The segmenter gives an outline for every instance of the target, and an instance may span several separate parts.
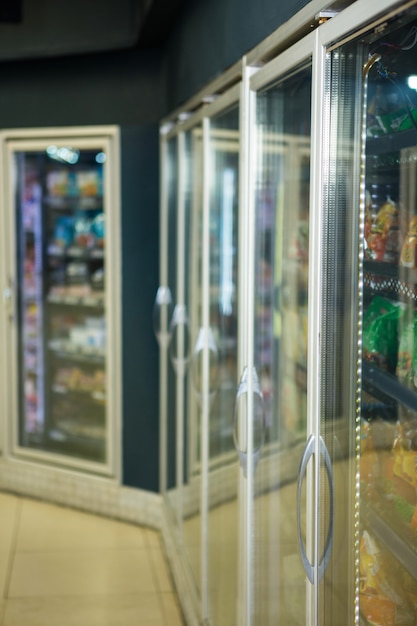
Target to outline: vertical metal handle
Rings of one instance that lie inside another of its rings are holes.
[[[302,486],[308,463],[315,450],[315,435],[310,435],[306,445],[301,459],[297,485],[297,517],[298,539],[301,557],[304,569],[309,580],[313,584],[315,585],[314,566],[308,559],[302,537],[301,528],[301,496]],[[321,435],[319,438],[319,448],[320,454],[323,458],[326,471],[328,478],[330,490],[330,517],[329,528],[323,553],[318,566],[318,583],[322,579],[329,563],[332,548],[334,531],[334,480],[331,460],[325,443]]]
[[[177,304],[174,309],[171,320],[169,333],[170,337],[169,354],[171,362],[174,368],[179,375],[184,375],[189,359],[189,323],[186,305]]]
[[[315,450],[315,439],[314,435],[310,435],[309,439],[308,439],[301,459],[297,483],[297,520],[298,540],[301,557],[304,569],[309,580],[314,585],[314,566],[308,559],[302,537],[301,528],[301,500],[302,486],[308,463]]]
[[[209,376],[209,394],[211,399],[214,396],[217,390],[218,380],[218,371],[219,355],[217,346],[211,328],[205,328],[201,327],[196,341],[192,358],[192,379],[197,396],[201,399],[203,391],[202,368],[199,363],[200,358],[204,350],[207,349],[210,355]]]
[[[154,332],[160,346],[161,347],[165,348],[169,345],[170,339],[170,333],[169,322],[171,315],[172,306],[173,306],[170,288],[166,286],[160,286],[157,291],[153,311],[153,324]]]
[[[323,553],[323,555],[320,561],[318,571],[318,580],[321,580],[326,570],[330,559],[333,541],[334,531],[334,479],[331,459],[325,443],[322,437],[320,437],[320,454],[324,459],[324,463],[328,478],[330,491],[330,513],[329,528]]]
[[[236,396],[234,410],[233,439],[245,477],[247,477],[248,456],[247,449],[247,438],[245,437],[242,443],[242,437],[238,436],[239,424],[239,415],[240,417],[239,407],[241,399],[248,393],[248,369],[245,367],[242,374]],[[259,410],[260,412],[260,435],[259,442],[253,448],[253,470],[255,471],[261,456],[263,446],[265,437],[265,418],[263,396],[258,376],[255,368],[252,369],[252,388],[255,395],[259,398],[260,402]],[[247,410],[244,415],[248,416]]]

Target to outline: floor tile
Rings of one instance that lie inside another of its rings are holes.
[[[146,545],[151,548],[156,548],[162,550],[163,550],[163,546],[160,534],[159,532],[151,529],[145,529],[143,530],[145,537]]]
[[[158,591],[163,592],[173,592],[173,586],[170,572],[168,566],[167,562],[164,555],[161,551],[154,549],[150,550],[150,557],[152,562],[153,570],[155,574],[157,587]]]
[[[0,600],[0,624],[4,625],[3,624],[3,620],[7,604],[8,603],[4,600]]]
[[[0,552],[0,598],[4,597],[7,590],[8,578],[9,574],[10,562],[10,556],[9,552]]]
[[[16,548],[17,552],[28,551],[47,551],[65,549],[124,548],[145,547],[145,532],[143,528],[134,525],[108,519],[63,507],[59,507],[46,503],[26,500],[23,502]]]
[[[161,598],[165,620],[165,626],[183,626],[184,624],[183,617],[175,594],[171,593],[161,593]]]
[[[152,573],[150,558],[145,549],[96,551],[95,550],[31,553],[16,553],[12,571],[9,592],[9,597],[59,596],[98,594],[121,594],[153,592],[157,591]]]
[[[0,509],[1,513],[0,518],[0,552],[8,552],[14,541],[14,535],[20,507],[20,500],[16,496],[0,493]]]
[[[160,626],[164,626],[163,609],[156,594],[152,593],[142,593],[133,595],[84,597],[83,596],[44,598],[36,598],[14,599],[8,601],[3,626]],[[177,626],[173,616],[173,620],[168,626]],[[181,626],[181,622],[177,623]]]

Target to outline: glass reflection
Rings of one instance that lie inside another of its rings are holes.
[[[108,439],[106,378],[107,366],[107,319],[105,307],[106,281],[106,244],[104,179],[106,170],[95,161],[96,149],[50,148],[37,151],[14,152],[14,164],[16,169],[15,210],[17,293],[19,391],[19,421],[18,444],[28,449],[70,457],[78,461],[107,462]]]
[[[209,485],[208,554],[208,594],[209,616],[213,624],[233,624],[238,622],[236,611],[236,601],[239,580],[238,565],[239,518],[237,500],[239,464],[234,445],[233,425],[234,407],[238,380],[237,355],[238,256],[237,251],[238,222],[239,156],[239,109],[235,106],[210,120],[211,190],[210,195],[210,326],[217,349],[216,367],[213,373],[215,386],[211,404],[209,424]]]
[[[305,575],[298,552],[297,533],[297,476],[302,452],[305,445],[307,417],[307,334],[310,148],[310,112],[311,68],[305,67],[277,84],[272,85],[257,95],[257,113],[258,157],[256,187],[255,360],[264,399],[265,413],[265,438],[262,454],[253,478],[255,527],[253,531],[255,568],[252,624],[262,626],[280,623],[304,626],[306,622],[305,607]],[[253,443],[255,449],[259,435],[254,424]],[[305,518],[303,504],[300,517]]]

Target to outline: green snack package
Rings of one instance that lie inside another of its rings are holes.
[[[399,320],[403,315],[403,311],[401,307],[384,298],[378,296],[374,298],[364,316],[363,325],[363,356],[366,361],[373,363],[383,370],[393,373],[396,371],[398,352],[398,334]]]

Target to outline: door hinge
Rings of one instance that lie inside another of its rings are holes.
[[[316,14],[315,19],[316,21],[316,25],[320,25],[328,21],[332,18],[338,15],[339,11],[333,10],[323,10]]]

